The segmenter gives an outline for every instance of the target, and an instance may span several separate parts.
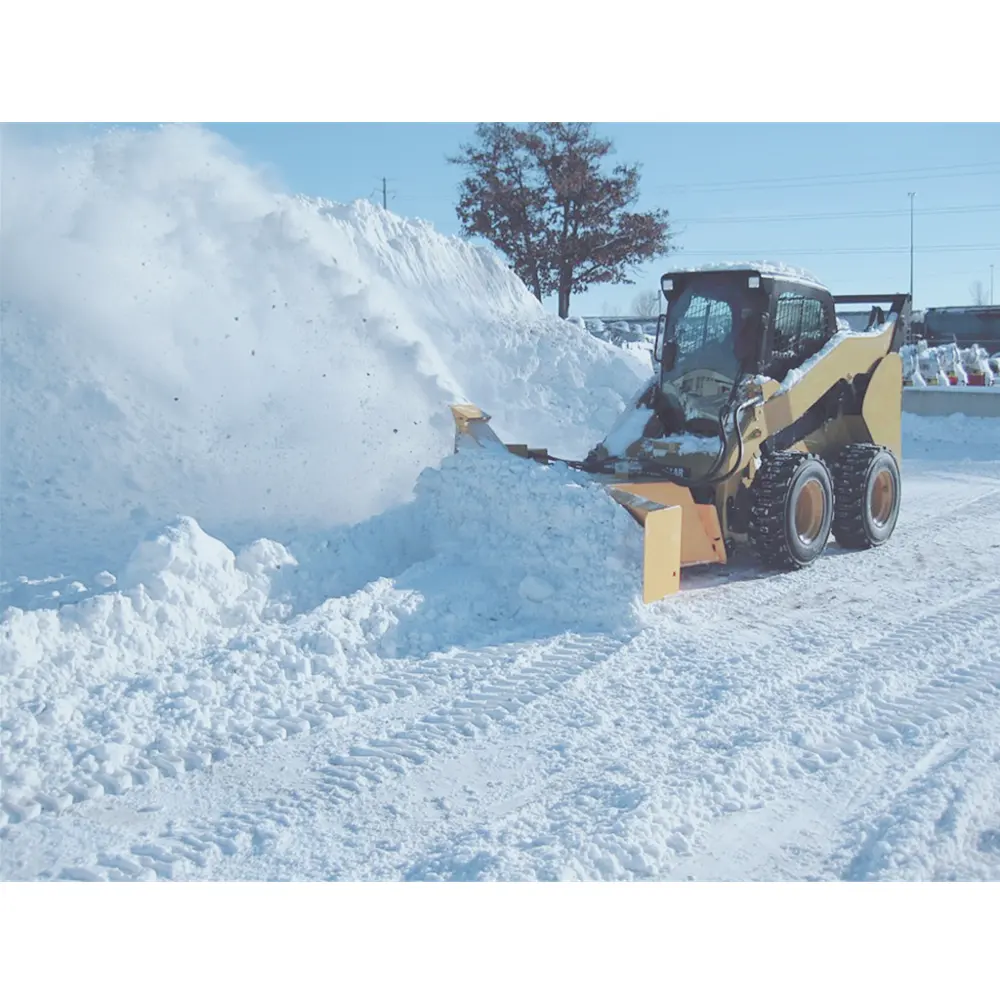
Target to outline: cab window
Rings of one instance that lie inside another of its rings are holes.
[[[797,367],[814,354],[827,341],[827,334],[823,301],[798,292],[785,292],[779,296],[775,311],[770,356],[765,374],[773,378],[781,379],[793,368]]]

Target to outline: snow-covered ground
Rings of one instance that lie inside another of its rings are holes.
[[[908,418],[904,514],[890,546],[859,554],[836,548],[803,574],[759,574],[748,564],[687,575],[681,595],[643,613],[623,598],[595,615],[594,552],[574,582],[559,536],[519,583],[498,578],[499,597],[490,614],[480,566],[471,561],[459,578],[460,547],[300,612],[267,609],[255,579],[268,553],[258,552],[234,570],[223,549],[188,524],[177,531],[175,574],[147,553],[147,573],[159,564],[162,587],[144,615],[129,597],[107,598],[84,649],[80,621],[40,626],[19,675],[8,674],[5,725],[15,721],[14,754],[40,775],[43,792],[24,808],[8,802],[3,855],[4,878],[150,878],[998,878],[1000,873],[1000,461],[969,446],[957,435],[947,442]],[[510,525],[509,567],[525,568],[528,532],[507,520],[516,505],[499,502],[497,519]],[[156,642],[186,610],[204,624],[183,649]],[[620,541],[615,519],[591,496],[576,509],[605,526],[593,545]],[[635,593],[625,566],[608,573],[606,595]],[[197,552],[219,582],[213,597],[196,588]],[[539,501],[575,488],[566,483],[534,484]],[[492,520],[474,496],[477,530]],[[565,605],[581,593],[580,616]]]
[[[549,318],[492,257],[368,206],[327,206],[275,194],[211,136],[189,128],[139,138],[126,134],[63,153],[5,148],[4,168],[22,185],[2,235],[26,249],[4,278],[3,551],[0,874],[4,879],[827,879],[1000,878],[1000,420],[904,416],[904,504],[897,532],[886,548],[857,554],[836,547],[801,574],[760,573],[749,561],[685,573],[681,594],[649,608],[639,603],[639,529],[607,495],[576,474],[485,451],[452,454],[447,402],[466,396],[486,407],[503,436],[577,454],[602,437],[648,368],[575,325]]]

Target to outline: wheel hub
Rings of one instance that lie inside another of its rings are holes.
[[[822,527],[825,511],[825,500],[823,490],[818,480],[813,479],[804,484],[796,499],[794,519],[796,532],[800,541],[806,545],[812,544],[818,536]]]
[[[895,482],[891,473],[887,468],[878,472],[873,482],[869,503],[870,516],[873,523],[879,527],[883,527],[890,519],[895,503]]]

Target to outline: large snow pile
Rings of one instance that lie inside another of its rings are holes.
[[[2,526],[3,577],[72,573],[90,580],[95,572],[120,565],[144,531],[186,514],[229,543],[361,520],[407,498],[422,467],[438,463],[452,448],[449,402],[468,397],[492,413],[499,434],[573,457],[583,455],[613,421],[649,365],[547,314],[495,255],[362,202],[347,206],[298,198],[276,191],[214,134],[194,127],[168,127],[149,132],[118,131],[58,149],[25,145],[13,133],[4,135],[2,245]]]
[[[308,728],[344,711],[337,701],[344,690],[377,680],[388,660],[439,654],[450,646],[548,637],[567,629],[608,631],[629,623],[641,586],[641,530],[604,490],[563,468],[543,466],[499,452],[476,450],[457,454],[421,474],[413,501],[326,540],[291,547],[260,540],[236,554],[186,517],[138,545],[121,576],[122,589],[49,610],[7,610],[0,634],[0,691],[4,705],[2,770],[5,808],[17,818],[154,780],[158,773],[204,766],[235,748]]]

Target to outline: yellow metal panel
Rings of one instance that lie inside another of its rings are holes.
[[[714,505],[696,504],[694,509],[700,520],[703,533],[710,545],[711,557],[698,560],[702,562],[725,564],[727,560],[727,556],[717,510]]]
[[[455,439],[455,450],[458,451],[463,442],[470,445],[502,445],[501,440],[489,426],[490,417],[479,408],[472,404],[451,404],[451,409],[456,430]]]
[[[651,482],[639,482],[623,481],[614,483],[614,489],[649,499],[664,506],[690,506],[694,504],[694,500],[688,488],[667,481]]]
[[[450,407],[456,421],[461,420],[484,419],[485,415],[481,409],[473,404],[469,403],[464,403],[460,404],[452,404]]]
[[[615,490],[647,499],[667,507],[678,507],[685,513],[681,538],[681,564],[689,566],[710,563],[726,563],[726,554],[717,512],[713,505],[700,505],[695,502],[689,489],[672,482],[615,482]]]
[[[644,520],[643,591],[643,601],[648,604],[679,591],[683,524],[683,510],[677,506],[671,506],[645,512]]]
[[[805,414],[814,403],[840,379],[849,379],[857,374],[870,371],[877,362],[887,355],[894,329],[894,324],[881,334],[871,335],[848,336],[812,365],[803,375],[801,379],[787,390],[770,397],[762,408],[767,435],[772,436],[791,424]]]
[[[892,450],[897,460],[901,463],[902,360],[898,354],[893,353],[886,356],[875,369],[869,383],[862,406],[862,415],[873,443],[886,446]]]

